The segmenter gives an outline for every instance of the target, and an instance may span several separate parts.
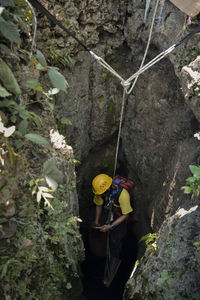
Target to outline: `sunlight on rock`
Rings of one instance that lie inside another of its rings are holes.
[[[68,154],[71,153],[72,155],[73,151],[72,147],[67,145],[65,139],[63,135],[59,134],[59,132],[52,129],[50,131],[50,139],[52,144],[55,149],[59,149],[63,151]]]
[[[191,213],[197,209],[198,207],[198,205],[197,205],[193,207],[188,210],[186,210],[182,208],[177,211],[176,215],[180,218],[181,218],[186,215]]]
[[[196,133],[195,132],[194,137],[199,140],[200,140],[200,132]]]

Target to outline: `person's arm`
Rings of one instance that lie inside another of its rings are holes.
[[[94,222],[92,222],[91,227],[93,228],[100,227],[100,223],[99,222],[102,211],[102,205],[96,205],[96,210]]]
[[[102,211],[102,205],[96,205],[96,213],[94,223],[95,226],[100,226],[100,223],[99,222]]]
[[[126,215],[122,215],[113,222],[112,225],[108,224],[103,225],[100,230],[102,232],[106,232],[113,229],[113,228],[117,226],[123,222],[128,218],[129,214],[124,214]]]

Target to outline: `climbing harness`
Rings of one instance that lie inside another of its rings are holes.
[[[150,68],[155,64],[161,60],[167,55],[172,52],[175,48],[182,44],[183,42],[191,37],[198,32],[200,32],[200,25],[191,32],[185,36],[178,42],[159,54],[149,62],[143,66],[149,46],[152,33],[153,26],[159,2],[159,0],[156,1],[156,3],[153,17],[148,40],[147,45],[144,56],[142,62],[138,71],[136,72],[126,80],[123,79],[105,60],[97,55],[83,43],[60,22],[43,6],[42,6],[40,2],[36,0],[26,0],[27,4],[29,1],[34,7],[42,12],[52,22],[57,25],[62,29],[69,35],[75,39],[86,51],[90,53],[90,55],[94,57],[97,61],[100,64],[112,74],[119,79],[123,88],[123,95],[121,111],[119,128],[117,142],[115,157],[114,170],[114,176],[116,171],[117,161],[121,131],[125,103],[126,101],[126,95],[129,95],[132,91],[139,76],[144,72]],[[146,0],[146,5],[144,21],[146,19],[150,5],[150,0]],[[163,3],[162,7],[164,4],[164,0],[161,0],[161,4]],[[177,0],[169,0],[172,2],[177,2]],[[160,16],[162,16],[162,9],[160,12]]]

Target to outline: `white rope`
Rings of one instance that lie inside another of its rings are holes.
[[[122,108],[121,107],[120,121],[118,134],[117,143],[115,156],[114,167],[113,178],[115,175],[117,165],[117,161],[118,155],[119,147],[121,132],[123,117],[125,104],[126,98],[126,90],[124,87],[123,93]]]
[[[140,69],[138,71],[125,81],[125,84],[128,84],[129,83],[135,78],[139,75],[141,74],[151,67],[156,63],[162,59],[171,52],[175,49],[176,45],[175,43],[174,45],[173,45],[169,48],[158,55],[143,67]]]
[[[175,49],[176,45],[176,44],[173,45],[164,51],[159,54],[148,63],[147,64],[143,66],[147,53],[149,47],[152,34],[153,27],[155,20],[156,13],[158,8],[159,0],[157,0],[154,12],[152,21],[148,40],[144,56],[142,62],[138,71],[131,76],[126,80],[123,79],[106,61],[97,55],[92,51],[90,51],[90,54],[106,69],[121,81],[121,85],[122,85],[126,92],[126,94],[130,94],[132,91],[134,87],[139,76],[140,75],[151,67],[158,62]],[[134,81],[131,86],[131,82],[135,79],[135,81]]]
[[[150,29],[149,35],[148,39],[147,44],[143,58],[143,60],[142,61],[139,69],[141,69],[143,66],[144,62],[146,58],[147,53],[149,48],[150,43],[153,30],[153,28],[154,24],[157,11],[159,2],[161,0],[157,0],[155,7],[153,16]],[[127,90],[127,94],[130,94],[132,91],[136,83],[139,76],[139,74],[138,74],[135,79],[129,90]],[[150,6],[150,3],[149,4]]]
[[[31,10],[33,15],[34,23],[34,31],[33,35],[32,44],[31,48],[30,57],[32,56],[34,46],[36,45],[35,42],[36,37],[37,25],[37,18],[34,10],[32,6],[29,2],[30,1],[26,0],[25,1]]]
[[[120,121],[118,134],[116,150],[115,156],[114,167],[114,171],[113,178],[115,175],[117,164],[118,155],[119,147],[121,132],[122,124],[123,120],[124,110],[126,99],[126,94],[130,94],[132,91],[136,83],[139,76],[139,74],[138,74],[135,79],[131,87],[129,89],[129,84],[131,83],[127,81],[122,83],[124,87],[123,94],[122,106],[121,110]],[[158,6],[160,0],[157,0],[151,24],[148,40],[143,59],[141,63],[140,68],[141,69],[143,65],[146,58],[147,53],[149,48],[151,38],[156,15],[157,10]]]
[[[121,82],[122,86],[126,87],[127,88],[128,88],[130,84],[129,83],[125,83],[125,81],[111,66],[102,58],[97,55],[92,51],[90,49],[90,54],[105,68],[111,73],[118,78]]]

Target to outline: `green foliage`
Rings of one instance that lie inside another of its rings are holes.
[[[19,95],[21,92],[20,88],[15,77],[13,73],[7,64],[0,58],[0,80],[3,84],[6,89],[10,92],[16,95]]]
[[[143,236],[139,241],[139,242],[144,241],[145,241],[146,246],[150,245],[149,244],[154,242],[156,238],[157,239],[158,238],[158,234],[156,233],[150,233],[148,234]]]
[[[44,205],[50,207],[52,210],[53,208],[50,202],[49,203],[49,198],[53,199],[53,195],[50,193],[53,191],[44,186],[42,186],[38,183],[45,180],[42,178],[41,180],[40,178],[35,180],[33,178],[29,183],[30,188],[31,186],[32,191],[32,195],[36,195],[36,199],[38,204],[40,203],[41,199],[44,199]]]
[[[192,193],[196,196],[198,196],[200,191],[200,166],[191,165],[189,166],[191,173],[192,171],[193,176],[188,178],[187,179],[186,181],[187,185],[182,187],[182,188],[184,191],[184,193],[188,194]]]
[[[26,109],[26,106],[17,104],[16,101],[12,100],[4,100],[0,102],[0,108],[6,108],[10,113],[11,114],[10,121],[15,124],[17,120],[17,117],[19,117],[24,120],[28,120],[33,121],[39,128],[41,125],[41,121],[40,117],[35,114],[36,113],[31,112]]]
[[[19,31],[17,27],[13,23],[6,21],[1,15],[0,18],[0,31],[3,36],[11,42],[13,42],[17,44],[20,44],[21,42]]]
[[[46,181],[50,188],[54,191],[57,189],[58,185],[63,183],[63,179],[64,177],[61,171],[57,168],[55,159],[53,158],[46,160],[44,164],[43,165],[43,172],[45,176]]]
[[[40,50],[37,50],[35,56],[31,58],[28,50],[11,47],[13,48],[9,49],[8,42],[16,43],[19,48],[20,40],[20,28],[25,31],[30,27],[26,26],[32,22],[32,14],[30,9],[24,0],[14,0],[18,7],[15,7],[13,1],[4,2],[1,3],[8,8],[4,9],[0,17],[0,33],[3,37],[2,44],[0,44],[0,50],[5,56],[10,55],[25,60],[30,67],[30,71],[34,74],[34,69],[37,69],[41,72],[47,72],[49,76],[50,81],[54,87],[45,92],[38,78],[30,77],[30,74],[23,82],[23,86],[20,87],[14,74],[6,62],[0,57],[0,81],[2,85],[0,83],[0,95],[1,99],[0,106],[6,114],[9,120],[16,125],[16,131],[14,136],[11,137],[15,139],[13,143],[17,149],[21,148],[23,145],[23,139],[25,138],[39,144],[48,144],[47,140],[36,133],[27,132],[29,129],[29,125],[34,123],[37,127],[41,127],[42,120],[36,113],[29,111],[28,107],[29,103],[25,105],[19,104],[18,98],[21,93],[21,88],[31,89],[35,92],[41,92],[45,96],[43,102],[48,104],[52,114],[54,106],[51,102],[54,96],[61,90],[66,92],[67,88],[67,82],[62,74],[56,69],[48,65],[44,56]],[[9,6],[14,6],[13,10],[9,11]],[[34,101],[29,100],[31,104],[38,101]],[[38,100],[40,101],[42,104],[42,100]]]
[[[25,139],[26,138],[31,141],[35,143],[40,145],[43,144],[48,144],[48,141],[46,140],[47,139],[37,134],[33,133],[29,133],[25,135]]]
[[[108,73],[102,73],[101,76],[104,81],[106,81],[108,77]]]
[[[4,98],[7,97],[11,96],[11,95],[1,84],[0,87],[0,97]]]
[[[72,122],[68,119],[63,117],[63,118],[60,119],[61,124],[70,125],[72,125]]]
[[[33,78],[28,78],[26,79],[24,84],[26,88],[29,88],[34,90],[35,91],[43,91],[43,89],[41,85],[40,84],[37,79]]]
[[[51,68],[53,69],[48,70],[48,75],[51,82],[53,86],[54,87],[59,89],[65,92],[67,91],[68,84],[66,80],[62,74],[55,69]]]
[[[40,50],[37,50],[36,55],[36,57],[39,63],[45,68],[47,67],[47,63],[45,58],[43,54]]]
[[[14,4],[12,0],[0,0],[0,6],[4,6],[2,7],[9,6],[14,6]]]
[[[62,118],[57,120],[57,124],[58,130],[60,133],[60,134],[65,135],[66,126],[72,125],[72,122],[68,119],[64,117]]]
[[[73,55],[68,51],[64,49],[58,49],[57,46],[57,41],[58,40],[54,39],[51,41],[51,45],[47,48],[48,58],[48,60],[52,62],[55,65],[59,65],[61,64],[66,67],[67,66],[73,65],[74,63],[73,59]]]
[[[198,242],[194,242],[193,245],[196,246],[198,251],[200,251],[200,241]]]
[[[0,290],[1,298],[29,300],[42,299],[69,299],[75,282],[77,289],[78,277],[78,261],[82,253],[81,244],[81,239],[78,228],[78,219],[72,215],[67,203],[69,190],[68,186],[58,186],[55,192],[45,186],[45,179],[31,179],[30,184],[32,195],[24,188],[15,194],[16,200],[17,214],[8,220],[17,224],[17,231],[11,239],[4,240],[0,246],[1,263],[0,268],[0,277],[1,281]],[[32,13],[24,0],[0,0],[0,5],[6,6],[0,18],[0,36],[1,40],[0,51],[1,56],[0,63],[0,108],[6,117],[6,128],[1,121],[1,139],[13,165],[14,157],[26,155],[21,148],[20,154],[15,153],[16,148],[23,147],[23,140],[27,139],[41,145],[49,142],[36,133],[30,133],[32,126],[42,127],[42,118],[34,112],[29,110],[29,104],[32,108],[35,102],[48,103],[52,111],[54,106],[50,101],[55,99],[60,89],[66,91],[67,83],[61,73],[56,69],[48,65],[43,53],[38,50],[34,56],[30,57],[30,37],[22,41],[27,49],[20,49],[20,33],[25,30],[29,37],[32,23]],[[25,169],[24,162],[16,170],[20,179],[15,183],[23,185],[32,174],[32,170],[28,169],[24,175],[21,171]],[[40,75],[51,73],[52,88],[46,90],[42,85]],[[21,70],[28,70],[19,80]],[[30,94],[35,96],[31,99],[25,96]],[[19,182],[23,176],[27,179],[23,182]],[[15,2],[16,6],[9,8]],[[0,231],[4,228],[0,224]],[[36,161],[37,166],[41,163]],[[5,168],[5,172],[10,171]]]

